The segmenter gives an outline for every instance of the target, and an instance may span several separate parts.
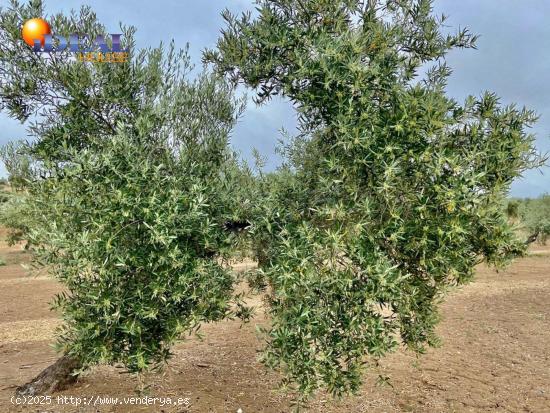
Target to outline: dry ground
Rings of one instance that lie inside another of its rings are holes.
[[[550,248],[535,247],[531,256],[517,262],[507,270],[499,273],[480,266],[475,282],[453,292],[442,307],[443,319],[438,329],[443,345],[418,358],[402,350],[386,358],[379,372],[369,372],[360,394],[339,403],[322,394],[312,402],[309,412],[550,412]],[[29,259],[18,247],[8,248],[3,241],[0,245],[0,255],[8,264],[0,267],[0,412],[236,412],[239,408],[245,413],[291,411],[289,396],[272,391],[279,379],[275,373],[266,371],[256,360],[257,351],[263,346],[256,337],[254,324],[266,322],[261,314],[250,324],[242,325],[235,320],[203,326],[204,341],[193,338],[177,346],[174,357],[163,374],[150,377],[150,395],[189,398],[190,404],[188,408],[109,405],[96,407],[61,406],[56,404],[37,406],[15,406],[9,401],[16,386],[27,381],[56,359],[56,353],[49,347],[58,318],[49,310],[48,301],[60,287],[46,276],[29,277],[21,264]],[[136,380],[115,368],[101,367],[91,371],[61,395],[122,397],[135,395]],[[391,386],[380,387],[375,384],[379,373],[391,377]]]

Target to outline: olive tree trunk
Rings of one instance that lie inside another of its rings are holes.
[[[45,369],[31,381],[17,388],[15,394],[18,396],[29,396],[49,394],[56,391],[62,390],[77,380],[77,375],[73,373],[81,367],[81,363],[75,358],[65,355]]]

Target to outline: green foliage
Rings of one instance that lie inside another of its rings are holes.
[[[25,143],[17,141],[15,142],[10,142],[0,148],[0,159],[5,165],[9,175],[9,179],[6,182],[9,186],[0,191],[0,224],[8,229],[7,241],[9,245],[13,245],[21,241],[27,240],[26,246],[27,250],[30,245],[28,241],[28,234],[30,223],[32,217],[27,200],[27,196],[24,189],[32,175],[31,164],[32,160],[25,152]]]
[[[10,174],[19,174],[20,200],[25,209],[20,235],[31,241],[37,265],[47,267],[67,288],[55,301],[65,321],[58,338],[59,348],[81,360],[84,367],[98,362],[122,364],[138,372],[167,359],[172,342],[206,322],[227,317],[235,300],[235,314],[247,320],[251,314],[234,293],[234,279],[222,262],[237,249],[253,251],[261,269],[248,278],[254,288],[266,291],[273,325],[265,331],[268,344],[263,359],[266,365],[283,370],[285,384],[297,389],[304,398],[323,386],[336,396],[358,390],[364,368],[402,344],[419,353],[438,342],[434,329],[438,319],[438,305],[448,288],[472,279],[474,266],[484,259],[497,266],[524,252],[525,246],[515,236],[502,206],[511,182],[525,170],[541,163],[527,129],[537,118],[532,111],[501,105],[492,92],[459,103],[445,95],[445,84],[451,70],[442,62],[448,50],[475,46],[475,38],[465,29],[454,35],[443,35],[443,19],[433,17],[430,0],[361,1],[357,0],[259,0],[257,17],[224,15],[228,24],[215,50],[204,53],[205,61],[214,63],[217,74],[202,71],[193,81],[187,52],[176,52],[173,47],[134,51],[131,28],[123,28],[125,45],[131,48],[128,63],[114,64],[76,62],[67,51],[46,58],[35,55],[20,39],[20,26],[25,19],[43,15],[40,0],[22,6],[15,2],[0,11],[0,109],[27,124],[35,141],[5,149],[3,158],[13,160]],[[232,98],[233,87],[221,75],[256,89],[258,103],[280,93],[292,101],[299,114],[300,134],[281,146],[286,164],[275,173],[254,172],[239,164],[227,144],[242,103]],[[77,13],[47,17],[55,33],[85,32],[92,39],[106,30],[86,6]],[[251,223],[248,231],[234,231],[232,222]],[[434,65],[425,76],[418,76],[421,67]]]
[[[508,202],[507,208],[509,209],[511,204],[517,205],[517,213],[520,223],[520,227],[527,231],[527,233],[541,244],[545,246],[550,234],[550,195],[547,194],[535,199],[523,199],[519,200],[515,199]]]
[[[141,146],[124,134],[113,136],[99,153],[88,150],[70,153],[71,167],[65,167],[33,192],[38,206],[48,210],[41,221],[42,228],[30,238],[40,247],[35,250],[43,265],[49,265],[55,275],[70,291],[69,295],[61,294],[56,301],[66,321],[60,340],[69,352],[77,354],[87,364],[98,362],[122,362],[132,370],[140,370],[167,357],[170,345],[183,333],[195,328],[200,321],[221,319],[226,316],[232,289],[232,276],[212,257],[222,252],[231,243],[221,226],[224,205],[220,204],[216,191],[221,190],[224,182],[206,182],[202,176],[204,166],[182,154],[182,159],[175,159],[168,148]],[[47,204],[51,198],[61,198],[53,210]],[[79,196],[61,197],[72,191],[78,192]],[[51,219],[64,216],[63,221]]]
[[[365,362],[375,361],[401,343],[419,353],[438,342],[433,330],[438,319],[437,305],[448,287],[471,280],[474,266],[483,259],[499,266],[525,250],[508,224],[501,205],[513,179],[542,162],[533,148],[534,137],[526,131],[538,117],[530,110],[500,105],[497,96],[488,92],[460,104],[446,95],[444,86],[451,71],[443,61],[450,49],[475,47],[475,38],[465,29],[453,35],[443,35],[443,19],[432,15],[431,0],[370,1],[346,0],[258,0],[256,18],[249,14],[237,17],[225,12],[226,26],[215,50],[206,52],[204,58],[235,83],[242,82],[256,91],[259,104],[276,95],[284,95],[297,107],[300,135],[282,147],[288,161],[278,177],[262,177],[257,189],[260,201],[251,213],[253,243],[258,243],[262,278],[268,283],[272,326],[266,332],[268,343],[264,358],[266,365],[284,370],[285,384],[294,385],[305,397],[323,385],[336,396],[358,389]],[[417,74],[425,65],[433,65],[424,77]]]
[[[507,202],[506,209],[506,215],[511,219],[517,219],[519,216],[519,212],[520,202],[517,200],[510,200]]]
[[[10,194],[7,192],[3,190],[0,190],[0,205],[1,205],[9,201],[10,199]]]
[[[224,223],[238,214],[239,200],[232,192],[239,169],[234,156],[228,148],[228,136],[243,105],[232,97],[232,87],[216,76],[203,72],[190,79],[191,66],[186,51],[178,52],[173,47],[133,51],[132,28],[124,28],[124,45],[131,48],[129,62],[117,64],[78,62],[65,51],[46,58],[35,54],[20,39],[20,27],[25,18],[43,16],[41,2],[35,1],[25,7],[15,3],[0,12],[0,107],[19,120],[26,121],[35,140],[20,147],[17,151],[31,161],[23,182],[27,212],[25,236],[32,244],[36,265],[47,268],[66,288],[54,302],[65,320],[58,336],[58,347],[81,360],[83,368],[95,363],[122,363],[131,371],[141,371],[165,360],[174,341],[181,335],[197,329],[200,322],[219,320],[230,314],[234,279],[223,260],[233,248],[234,235],[224,229]],[[84,32],[94,36],[105,31],[89,8],[82,8],[79,14],[49,16],[53,32],[61,34]]]
[[[0,225],[8,229],[7,239],[8,245],[14,245],[21,241],[27,241],[26,245],[26,249],[28,249],[30,245],[28,241],[29,235],[29,227],[33,225],[31,221],[32,215],[27,197],[24,193],[14,192],[0,194],[3,200],[0,206]]]
[[[24,187],[26,182],[30,177],[32,173],[31,170],[31,159],[24,152],[24,143],[20,141],[12,141],[1,147],[0,148],[0,158],[4,164],[9,175],[7,182],[2,183],[5,185],[9,183],[12,190],[19,191]]]

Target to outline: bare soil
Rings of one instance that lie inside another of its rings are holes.
[[[515,263],[505,271],[497,272],[481,265],[474,282],[452,292],[442,306],[442,321],[437,329],[443,344],[419,358],[403,349],[385,358],[379,370],[370,370],[359,394],[341,402],[321,393],[311,402],[310,412],[532,412],[550,412],[550,247],[534,246],[532,255]],[[19,246],[7,247],[3,241],[0,245],[0,255],[8,264],[0,267],[0,412],[237,412],[239,408],[244,413],[291,411],[291,396],[274,390],[279,380],[278,374],[266,370],[256,359],[262,343],[255,333],[255,325],[268,323],[260,310],[253,321],[244,325],[235,320],[202,326],[203,341],[193,336],[175,347],[175,355],[162,374],[150,374],[148,396],[155,397],[189,398],[189,407],[128,405],[78,406],[57,404],[55,397],[62,395],[84,397],[100,396],[121,398],[136,396],[137,379],[114,367],[96,367],[81,378],[74,387],[53,396],[52,404],[16,405],[9,401],[16,387],[34,377],[58,357],[51,347],[59,316],[50,311],[48,303],[61,286],[44,276],[30,277],[22,266],[29,259]],[[391,377],[390,385],[376,385],[379,374]],[[261,305],[257,297],[252,300]]]

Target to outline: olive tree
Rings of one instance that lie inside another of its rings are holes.
[[[30,176],[31,159],[25,154],[23,142],[19,141],[11,141],[0,148],[0,158],[4,164],[9,175],[7,181],[12,189],[16,192],[20,191],[24,188],[25,182]]]
[[[4,164],[8,173],[9,192],[4,192],[0,204],[0,224],[8,229],[7,240],[9,245],[14,245],[19,242],[26,240],[25,249],[29,249],[28,233],[31,215],[29,211],[25,189],[26,182],[31,176],[31,160],[29,156],[25,154],[26,150],[23,142],[13,141],[1,147],[0,148],[0,159]]]
[[[535,199],[529,199],[521,200],[518,207],[520,220],[523,227],[530,234],[526,243],[531,243],[537,241],[542,245],[546,245],[548,238],[550,235],[550,195],[545,194],[540,197]]]
[[[26,236],[31,243],[36,265],[47,269],[65,288],[53,301],[64,321],[57,334],[57,345],[63,357],[29,384],[18,389],[23,395],[51,391],[67,383],[86,367],[98,363],[120,363],[134,373],[159,365],[170,355],[170,347],[182,334],[194,331],[202,322],[222,319],[230,314],[233,297],[233,277],[223,262],[233,244],[234,235],[223,226],[236,215],[239,206],[231,184],[237,168],[235,157],[228,147],[229,134],[242,108],[242,101],[234,99],[232,87],[222,79],[206,72],[191,73],[192,67],[186,51],[177,52],[173,46],[136,51],[133,42],[133,29],[124,27],[123,46],[129,48],[129,60],[123,63],[81,62],[68,51],[45,54],[36,54],[21,39],[20,27],[26,19],[43,15],[42,3],[37,0],[23,6],[13,0],[10,6],[0,10],[0,108],[27,125],[31,140],[21,148],[30,159],[29,174],[24,180],[30,224]],[[55,34],[86,33],[92,39],[107,32],[89,8],[84,7],[78,13],[50,15],[48,20]]]
[[[282,369],[285,383],[299,390],[305,397],[323,386],[336,396],[358,390],[364,369],[401,344],[418,353],[439,342],[433,330],[438,320],[438,304],[449,287],[472,280],[475,265],[483,260],[499,266],[525,250],[509,226],[501,206],[512,181],[524,171],[541,163],[528,128],[537,120],[533,111],[513,105],[503,106],[495,94],[488,92],[460,103],[446,94],[446,82],[451,72],[443,58],[453,48],[475,48],[476,37],[466,29],[446,35],[445,18],[433,15],[431,0],[257,0],[256,14],[224,15],[227,24],[215,48],[203,56],[234,83],[242,83],[257,92],[256,101],[262,104],[277,94],[285,97],[295,106],[299,121],[299,134],[282,148],[287,157],[279,179],[265,181],[260,200],[252,214],[250,234],[262,245],[261,273],[269,290],[269,311],[273,323],[265,332],[268,343],[263,360],[270,367]]]

